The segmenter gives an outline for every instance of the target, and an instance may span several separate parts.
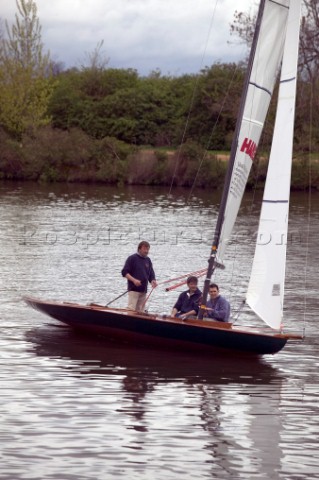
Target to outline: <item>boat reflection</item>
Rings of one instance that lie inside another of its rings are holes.
[[[191,451],[196,447],[206,459],[206,466],[213,478],[230,478],[240,473],[247,478],[267,477],[271,464],[280,465],[283,453],[278,446],[284,428],[278,420],[278,409],[280,405],[280,393],[285,375],[262,358],[218,356],[208,357],[169,351],[158,350],[107,343],[105,339],[88,338],[62,326],[49,325],[31,330],[26,333],[26,339],[35,355],[48,358],[53,362],[59,359],[58,368],[64,368],[66,374],[86,381],[83,385],[82,398],[87,390],[89,380],[90,389],[98,388],[99,397],[102,390],[109,407],[104,413],[108,417],[107,424],[115,417],[114,431],[124,425],[125,446],[142,455],[145,448],[160,449],[161,455],[167,446],[170,455],[184,455],[184,451]],[[163,435],[168,441],[163,447]],[[159,427],[161,432],[158,446]],[[82,391],[78,383],[77,388]]]
[[[64,326],[50,325],[27,331],[26,340],[31,343],[33,351],[39,356],[71,359],[74,363],[68,363],[66,368],[76,375],[94,375],[125,374],[130,378],[138,378],[148,385],[154,382],[170,382],[178,380],[192,384],[198,383],[221,384],[235,383],[254,384],[267,384],[278,381],[282,375],[280,371],[267,362],[265,358],[252,357],[243,355],[241,357],[220,353],[213,356],[198,355],[184,352],[149,348],[145,347],[119,344],[84,336]],[[132,389],[132,383],[128,379],[125,383],[127,389]]]

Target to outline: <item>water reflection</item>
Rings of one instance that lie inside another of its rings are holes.
[[[183,442],[186,452],[188,447],[196,450],[200,443],[202,452],[195,452],[195,457],[203,455],[210,475],[216,475],[216,471],[221,479],[238,472],[252,476],[269,474],[269,464],[279,465],[282,453],[278,445],[282,426],[276,415],[280,399],[280,387],[285,378],[281,371],[262,359],[245,357],[233,358],[223,355],[208,357],[189,354],[147,349],[109,343],[104,340],[87,338],[64,327],[48,326],[34,329],[26,333],[26,339],[32,352],[41,357],[69,360],[65,366],[60,363],[60,367],[67,370],[66,374],[93,381],[112,382],[112,394],[118,397],[116,413],[127,418],[126,429],[130,433],[130,440],[125,442],[134,450],[141,449],[153,439],[157,424],[161,423],[161,443],[166,438],[171,449],[175,449],[177,439]],[[180,418],[181,408],[188,418]]]
[[[180,189],[168,200],[166,188],[112,188],[103,186],[10,184],[0,184],[0,235],[2,266],[0,281],[3,321],[0,338],[2,356],[1,379],[3,407],[1,440],[3,444],[2,471],[5,478],[65,478],[66,468],[70,478],[109,478],[167,480],[203,478],[230,479],[319,478],[317,425],[319,416],[318,371],[318,301],[316,287],[318,255],[317,242],[319,211],[319,195],[312,197],[313,214],[306,246],[302,235],[307,229],[307,195],[293,194],[290,227],[297,234],[288,246],[286,296],[287,326],[294,330],[307,322],[306,338],[302,345],[289,345],[277,356],[260,359],[221,357],[199,357],[182,353],[118,346],[78,335],[66,328],[46,324],[48,319],[26,307],[20,300],[23,294],[66,301],[107,303],[126,288],[120,273],[124,259],[132,252],[140,235],[153,235],[151,254],[158,277],[162,280],[195,270],[206,264],[220,194],[200,190],[187,205],[188,191]],[[234,306],[241,301],[252,255],[252,243],[250,235],[238,250],[235,242],[230,247],[227,260],[229,268],[220,272],[218,280]],[[249,193],[244,200],[236,233],[254,233],[259,209],[252,207],[252,197]],[[151,297],[150,311],[169,312],[178,292],[158,289]],[[104,234],[110,226],[113,235],[108,243]],[[72,243],[74,230],[78,242]]]
[[[128,376],[142,376],[149,383],[166,381],[167,382],[182,381],[191,385],[195,383],[216,384],[238,383],[261,384],[267,384],[277,381],[281,376],[280,372],[261,358],[253,358],[244,355],[232,357],[230,353],[226,354],[217,354],[213,357],[202,355],[198,356],[181,352],[166,351],[115,344],[103,339],[88,338],[66,327],[53,325],[52,327],[37,328],[26,333],[26,339],[31,343],[33,351],[39,356],[66,358],[74,360],[74,365],[70,367],[73,374],[96,375],[116,374],[125,372]],[[127,382],[128,387],[131,382]]]

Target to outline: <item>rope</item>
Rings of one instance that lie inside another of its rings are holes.
[[[308,205],[307,220],[306,241],[305,256],[306,254],[305,263],[304,288],[304,301],[303,324],[303,336],[305,336],[306,324],[307,301],[307,297],[308,285],[307,286],[308,278],[307,274],[309,262],[309,251],[310,231],[311,209],[312,206],[311,201],[312,200],[311,195],[312,178],[311,161],[312,144],[313,124],[313,101],[314,103],[313,94],[313,85],[311,81],[310,101],[309,130],[309,143],[308,166]]]
[[[220,117],[222,113],[227,99],[229,95],[230,89],[233,83],[235,76],[236,73],[238,69],[238,64],[237,64],[234,70],[234,72],[230,82],[229,83],[223,102],[219,111],[218,114],[217,118],[213,126],[209,139],[208,139],[206,148],[204,153],[200,161],[196,174],[187,199],[187,203],[189,203],[194,190],[199,173],[202,167],[203,163],[207,156],[208,150],[211,143],[212,138],[216,128],[219,122]]]
[[[158,285],[161,285],[185,278],[191,276],[198,276],[196,275],[201,274],[205,272],[206,272],[207,269],[203,269],[182,275],[181,276],[166,280],[162,282],[159,282]]]
[[[195,276],[198,278],[201,276],[205,275],[207,271],[207,269],[202,269],[193,272],[182,275],[181,276],[170,279],[157,283],[157,286],[172,282],[178,280],[191,276]],[[167,292],[187,283],[187,280],[186,280],[165,289]],[[145,306],[156,287],[153,287],[150,292],[146,298],[145,301],[142,306],[142,311],[145,307]],[[116,300],[121,297],[117,297],[117,298],[112,301]],[[126,292],[119,296],[123,296]]]
[[[146,305],[146,304],[150,297],[153,291],[154,291],[156,287],[152,287],[151,291],[150,292],[146,298],[142,306],[142,309],[140,310],[144,311],[144,309]]]
[[[184,142],[190,119],[191,114],[193,107],[195,99],[195,94],[196,94],[199,81],[199,75],[197,75],[196,80],[194,87],[186,121],[180,144],[182,145]],[[214,8],[213,13],[207,35],[204,51],[201,60],[199,70],[201,70],[203,65],[209,39],[213,25],[218,0],[216,0]],[[179,149],[177,158],[173,174],[169,191],[168,195],[170,195],[173,187],[174,180],[176,176],[177,170],[179,163],[181,153],[181,149]]]
[[[186,279],[185,281],[178,283],[170,287],[168,287],[164,290],[169,291],[170,291],[179,287],[180,286],[184,285],[188,282],[187,281]],[[194,275],[195,276],[198,278],[206,274],[207,270],[206,268],[203,272],[198,274]]]
[[[237,315],[232,324],[234,325],[238,320],[241,313],[246,303],[245,299],[244,301],[243,299],[242,302],[240,306],[238,312],[237,310]]]
[[[126,291],[115,298],[109,302],[105,305],[107,307],[108,306],[118,299],[122,297],[129,292],[128,291],[127,289]]]

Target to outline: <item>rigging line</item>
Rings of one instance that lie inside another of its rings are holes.
[[[237,279],[235,276],[235,268],[237,256],[238,244],[238,236],[236,236],[235,243],[235,247],[233,257],[232,265],[230,282],[231,288],[231,295],[232,303],[236,303],[234,302],[237,301],[238,292],[238,288],[236,292],[235,291],[232,287],[233,284],[234,286],[234,280],[238,280]],[[238,278],[238,274],[237,272],[237,276]]]
[[[146,304],[148,301],[151,295],[155,289],[157,287],[153,287],[150,291],[150,292],[147,296],[143,304],[142,305],[141,311],[143,312],[145,308]]]
[[[261,127],[261,130],[258,144],[257,153],[252,163],[251,168],[250,174],[254,181],[252,189],[253,191],[253,195],[250,204],[250,210],[252,214],[255,203],[257,192],[257,186],[259,174],[262,167],[262,158],[260,153],[265,142],[264,138],[265,136],[265,131],[268,124],[268,116],[267,114]],[[253,98],[252,103],[251,101],[250,117],[252,117],[252,114],[256,89],[258,88],[254,88],[252,92]],[[258,64],[256,68],[258,69],[259,67],[260,53],[255,58],[256,63],[258,59]],[[249,123],[249,132],[251,131],[252,123]],[[257,85],[250,82],[253,86],[257,87]],[[270,92],[266,89],[263,89],[268,93]],[[270,103],[272,96],[272,92],[270,96]],[[269,103],[268,113],[270,108],[270,104]]]
[[[313,95],[313,84],[311,80],[310,85],[310,99],[309,122],[309,143],[308,166],[308,203],[307,222],[306,237],[306,241],[305,256],[306,254],[305,263],[305,268],[304,291],[304,303],[303,326],[303,336],[305,336],[306,321],[307,303],[307,293],[308,287],[307,283],[308,279],[307,273],[308,269],[309,253],[310,231],[311,212],[312,206],[311,202],[312,198],[311,194],[312,180],[312,168],[311,159],[312,145],[313,123],[313,104],[314,100]]]
[[[230,81],[222,104],[216,120],[213,127],[209,138],[207,144],[205,151],[201,159],[189,194],[186,201],[187,205],[189,203],[193,193],[199,173],[202,167],[203,163],[207,156],[207,154],[213,135],[218,124],[225,105],[235,78],[235,76],[239,67],[237,63],[233,75]]]
[[[182,281],[169,287],[167,287],[166,286],[165,291],[168,291],[167,292],[175,289],[179,287],[180,286],[187,284],[187,280],[183,280],[185,281]],[[206,270],[200,273],[196,273],[198,274],[194,275],[196,278],[200,278],[202,276],[206,275],[207,271],[207,269],[204,269]]]
[[[126,291],[115,298],[106,304],[105,307],[109,306],[111,304],[115,301],[122,297],[128,293],[128,290],[126,290]]]
[[[190,104],[186,121],[180,144],[180,147],[184,142],[189,123],[191,114],[195,100],[195,94],[196,94],[200,76],[200,74],[197,74],[195,83]],[[199,69],[201,72],[204,61],[206,54],[209,38],[210,37],[214,21],[217,5],[219,0],[216,0],[208,31],[207,37],[206,39],[204,51],[201,60]],[[181,150],[179,147],[177,158],[175,164],[174,170],[168,195],[171,194],[175,178],[176,178],[177,169],[180,161]]]
[[[240,305],[237,311],[237,316],[234,316],[234,320],[233,324],[238,321],[243,309],[246,304],[246,298],[243,298],[243,294],[239,290],[237,287],[236,289],[232,286],[235,285],[242,284],[242,278],[246,276],[244,275],[242,269],[240,274],[238,271],[238,265],[240,268],[240,264],[236,265],[236,261],[238,257],[238,248],[240,252],[240,243],[236,239],[235,244],[235,249],[233,257],[234,259],[232,265],[231,275],[230,282],[230,286],[228,289],[231,295],[231,299],[230,301],[232,305],[237,304],[240,300]],[[251,263],[249,266],[249,270],[251,270]],[[235,310],[232,308],[233,312]],[[236,309],[235,312],[236,314]]]
[[[205,268],[185,274],[181,275],[181,276],[169,279],[163,281],[158,283],[158,285],[161,285],[166,283],[170,283],[174,281],[182,279],[193,275],[194,276],[198,274],[198,273],[202,273],[207,270],[205,269],[207,268],[203,269]]]
[[[232,325],[233,325],[238,321],[242,311],[243,310],[245,305],[246,305],[246,301],[247,300],[243,299],[240,306],[239,307],[239,308],[236,313],[238,314],[234,317],[234,322],[233,320]]]

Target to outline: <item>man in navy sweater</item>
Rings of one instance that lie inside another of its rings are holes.
[[[202,293],[197,287],[198,282],[198,278],[194,276],[189,276],[187,282],[188,290],[180,294],[177,301],[172,309],[171,316],[174,317],[176,316],[182,319],[185,319],[189,317],[193,317],[197,315],[199,308],[199,304],[202,294]]]
[[[150,244],[145,241],[141,241],[138,246],[138,252],[128,257],[122,270],[122,276],[127,279],[128,293],[128,309],[139,311],[144,310],[144,305],[145,305],[148,281],[154,289],[157,285],[153,268],[152,263],[148,255],[150,248]]]
[[[207,302],[206,307],[207,312],[206,316],[207,318],[223,322],[228,322],[230,315],[230,305],[228,301],[224,297],[219,294],[219,288],[217,284],[213,283],[209,287],[209,294],[210,298]]]

